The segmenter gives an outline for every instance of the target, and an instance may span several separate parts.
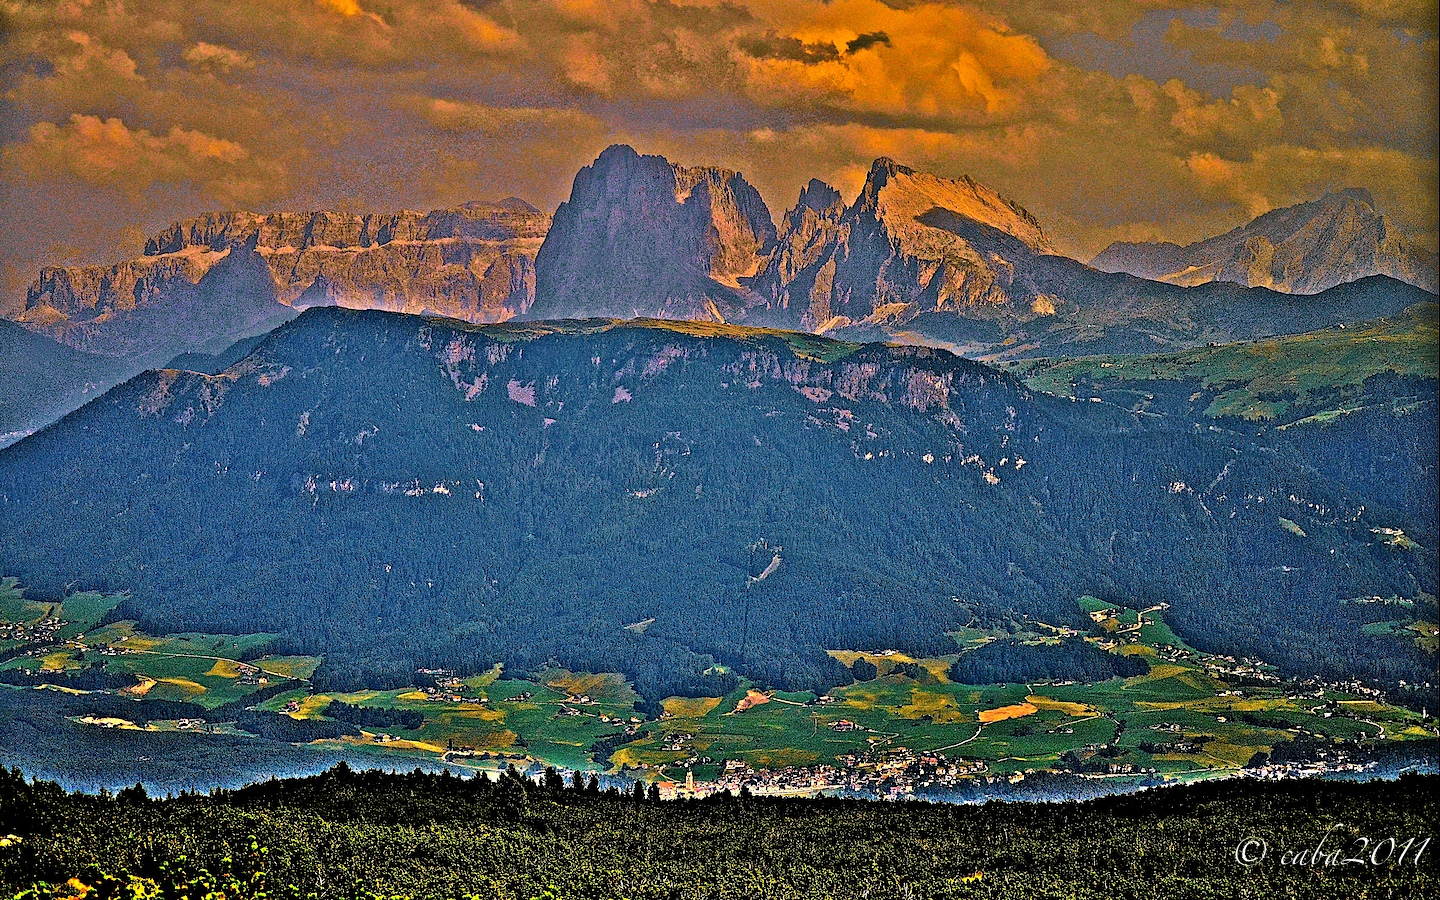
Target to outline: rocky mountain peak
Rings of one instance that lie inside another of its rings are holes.
[[[1337,285],[1375,275],[1386,275],[1434,293],[1437,289],[1436,257],[1413,244],[1376,208],[1374,197],[1364,188],[1346,188],[1310,201],[1270,211],[1224,234],[1181,247],[1172,244],[1116,242],[1091,261],[1092,266],[1107,272],[1124,272],[1138,276],[1188,286],[1216,281],[1310,295]]]
[[[883,183],[883,179],[900,175],[914,175],[916,170],[908,166],[903,165],[891,158],[882,156],[875,159],[872,163],[869,175],[871,180]]]
[[[899,165],[882,157],[873,164],[857,205],[873,206],[876,215],[893,220],[900,227],[912,221],[934,228],[934,224],[921,221],[927,213],[942,211],[1003,232],[1019,240],[1034,252],[1050,252],[1049,242],[1038,220],[1016,202],[966,176],[955,179],[944,178]]]
[[[873,163],[856,202],[844,209],[838,192],[818,180],[809,183],[786,218],[777,249],[751,287],[767,317],[784,324],[823,331],[857,325],[902,322],[924,313],[964,307],[1010,308],[1017,299],[1026,316],[1036,301],[1035,290],[1016,282],[1025,267],[1025,258],[1052,251],[1039,221],[1018,204],[967,177],[951,179],[920,172],[884,156]]]
[[[1374,198],[1370,191],[1364,188],[1346,188],[1327,196],[1347,197],[1365,205],[1373,209],[1376,205]]]
[[[510,196],[492,203],[484,201],[469,201],[461,206],[466,209],[479,209],[489,207],[518,211],[533,214],[540,214],[541,210],[523,199],[514,196]]]
[[[252,334],[311,305],[329,305],[434,313],[480,322],[502,321],[527,312],[534,295],[534,261],[551,218],[521,199],[510,197],[497,202],[477,201],[426,212],[404,210],[391,213],[218,211],[179,221],[149,238],[141,257],[112,265],[45,268],[30,287],[20,321],[73,347],[107,355],[168,357]]]
[[[819,213],[823,213],[838,207],[843,210],[843,200],[839,191],[830,185],[818,179],[812,178],[806,186],[801,191],[795,209],[806,209]]]
[[[576,175],[570,198],[557,209],[553,226],[537,260],[537,303],[532,315],[652,316],[666,318],[724,319],[744,309],[739,280],[755,275],[775,244],[776,230],[771,214],[757,190],[737,172],[717,167],[683,167],[656,155],[642,155],[627,145],[612,145]]]
[[[469,238],[498,241],[529,238],[544,239],[550,218],[526,201],[511,197],[499,202],[473,201],[454,207],[424,212],[405,210],[394,213],[355,214],[330,211],[258,213],[243,211],[212,212],[175,223],[147,240],[143,254],[155,256],[195,249],[221,251],[232,245],[251,243],[263,251],[303,250],[312,248],[367,249],[395,242],[411,242]]]

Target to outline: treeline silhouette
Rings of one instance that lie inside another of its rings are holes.
[[[551,771],[530,779],[510,770],[497,779],[354,771],[342,765],[315,777],[262,782],[239,790],[153,799],[139,786],[111,795],[78,795],[0,768],[0,834],[20,838],[0,851],[0,889],[18,893],[39,882],[97,884],[130,876],[167,881],[209,873],[244,873],[224,896],[245,898],[263,880],[269,898],[396,896],[427,900],[482,896],[573,898],[661,897],[874,898],[934,897],[1061,898],[1280,896],[1323,898],[1431,896],[1440,885],[1434,854],[1415,850],[1440,822],[1436,775],[1366,783],[1228,780],[1066,803],[997,802],[959,805],[826,799],[765,799],[724,794],[699,801],[661,801],[653,789],[609,787]],[[1327,830],[1342,859],[1385,844],[1372,863],[1311,869],[1280,864],[1281,854],[1314,847]],[[1250,867],[1236,862],[1237,845],[1250,835],[1267,843],[1266,857]]]
[[[359,706],[334,699],[323,710],[324,715],[342,722],[369,728],[381,728],[400,727],[412,730],[421,727],[424,722],[424,714],[415,710],[409,710]]]

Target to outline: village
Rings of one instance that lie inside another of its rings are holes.
[[[791,766],[756,770],[740,760],[727,760],[720,777],[711,781],[697,781],[689,768],[681,781],[663,779],[655,782],[662,799],[699,799],[724,793],[762,797],[852,796],[890,800],[938,798],[966,787],[983,792],[998,787],[1019,785],[1028,778],[1058,774],[1055,768],[1033,768],[1010,772],[993,772],[985,760],[946,757],[938,751],[921,752],[899,747],[877,755],[843,755],[836,765]],[[1233,771],[1230,776],[1266,780],[1351,775],[1376,770],[1378,762],[1353,758],[1345,748],[1322,750],[1315,759],[1267,762]],[[1138,785],[1160,781],[1156,769],[1124,763],[1103,763],[1099,766],[1065,773],[1086,780],[1122,779]],[[1076,755],[1099,759],[1093,745]]]
[[[0,621],[0,641],[11,641],[37,645],[38,648],[47,646],[55,640],[56,633],[64,627],[65,621],[56,617],[50,612],[34,623]]]

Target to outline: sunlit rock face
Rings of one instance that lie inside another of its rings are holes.
[[[1275,244],[1258,232],[1241,242],[1243,252],[1201,277],[1167,278],[1188,248],[1149,246],[1151,265],[1110,273],[1055,253],[1039,221],[1015,202],[968,178],[950,179],[916,171],[884,158],[875,161],[857,198],[848,206],[830,186],[812,180],[783,220],[774,253],[749,285],[748,323],[781,326],[838,336],[934,343],[986,360],[1042,355],[1149,352],[1303,331],[1393,314],[1428,297],[1420,288],[1374,273],[1375,265],[1358,261],[1402,258],[1376,250],[1400,242],[1362,191],[1348,192],[1258,220]],[[1408,272],[1424,286],[1422,254],[1411,254]],[[1299,303],[1289,293],[1303,288],[1317,292]],[[1346,265],[1356,282],[1338,276]]]
[[[46,268],[31,286],[20,321],[74,347],[109,355],[169,354],[218,345],[274,326],[304,307],[324,305],[434,313],[477,322],[503,321],[526,312],[534,298],[534,260],[549,225],[549,217],[524,201],[512,198],[495,203],[471,203],[444,210],[362,215],[331,212],[258,214],[249,212],[212,213],[175,224],[148,239],[143,257],[113,265]]]
[[[1378,211],[1368,190],[1349,189],[1328,194],[1317,200],[1269,212],[1232,231],[1184,247],[1169,243],[1114,243],[1092,261],[1093,266],[1105,272],[1121,272],[1182,285],[1195,285],[1217,281],[1301,294],[1316,293],[1339,284],[1374,275],[1385,275],[1434,293],[1437,289],[1436,257],[1411,243]]]
[[[921,173],[887,159],[876,160],[856,201],[846,209],[834,189],[815,180],[803,191],[795,208],[786,217],[776,252],[752,286],[760,305],[771,312],[786,311],[792,325],[821,332],[861,323],[882,324],[907,320],[921,313],[941,311],[1007,311],[1024,317],[1045,304],[1043,293],[1027,279],[1026,259],[1052,251],[1039,222],[1019,205],[969,178],[949,179]]]
[[[536,301],[530,317],[584,316],[649,317],[724,321],[743,313],[746,304],[741,284],[761,270],[776,241],[776,229],[769,210],[757,190],[736,172],[712,167],[685,168],[658,156],[642,156],[626,145],[612,146],[576,175],[569,200],[558,207],[551,231],[536,261]]]

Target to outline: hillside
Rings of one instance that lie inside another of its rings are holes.
[[[701,324],[603,321],[475,326],[444,320],[326,308],[307,311],[218,377],[168,370],[141,375],[59,424],[0,453],[0,569],[45,594],[68,584],[133,592],[119,612],[155,632],[280,633],[284,652],[325,654],[317,685],[405,684],[421,664],[530,671],[552,659],[577,671],[626,673],[645,697],[725,692],[725,666],[777,687],[825,686],[847,678],[825,649],[889,647],[927,655],[953,645],[945,632],[1022,612],[1053,622],[1082,621],[1073,603],[1082,594],[1171,601],[1174,627],[1195,645],[1257,655],[1292,671],[1422,682],[1434,666],[1419,650],[1379,653],[1359,635],[1370,613],[1343,598],[1436,593],[1435,540],[1411,510],[1388,507],[1244,436],[1034,394],[1011,376],[926,348],[847,344],[807,335]],[[1395,528],[1423,542],[1384,542]],[[1306,532],[1298,541],[1277,516]],[[624,627],[652,618],[641,634]]]
[[[1034,388],[1061,396],[1097,399],[1146,416],[1172,417],[1209,425],[1222,420],[1226,428],[1249,433],[1255,440],[1288,452],[1326,475],[1393,507],[1412,511],[1418,526],[1428,532],[1436,522],[1440,483],[1437,461],[1437,378],[1440,374],[1440,335],[1437,331],[1437,304],[1430,302],[1410,307],[1399,316],[1287,337],[1220,345],[1170,354],[1049,358],[1020,361],[1009,368]]]
[[[189,876],[203,886],[239,881],[226,898],[388,898],[408,900],[712,897],[765,897],[773,900],[947,897],[1016,900],[1281,896],[1298,898],[1417,897],[1433,894],[1437,881],[1433,850],[1420,843],[1440,825],[1433,774],[1386,783],[1260,782],[1249,779],[1057,805],[1028,802],[957,805],[722,798],[686,803],[637,798],[615,789],[578,789],[551,773],[547,783],[507,774],[497,781],[420,774],[394,775],[338,767],[316,777],[255,784],[238,791],[161,800],[131,787],[116,796],[70,795],[47,783],[27,784],[18,773],[0,772],[0,833],[14,836],[0,851],[0,889],[27,890],[35,881],[125,884],[127,874],[173,884]],[[1365,858],[1358,864],[1301,866],[1279,862],[1315,847],[1330,828],[1324,851]],[[45,898],[75,896],[71,889],[30,895]]]
[[[98,395],[137,370],[118,361],[74,350],[6,320],[0,320],[0,448],[9,444]]]
[[[1028,385],[1060,396],[1073,396],[1076,382],[1082,378],[1093,385],[1109,381],[1126,383],[1198,380],[1214,399],[1202,412],[1209,417],[1238,416],[1254,420],[1291,421],[1329,402],[1331,390],[1360,387],[1369,378],[1384,373],[1434,379],[1440,371],[1440,349],[1437,345],[1437,303],[1429,302],[1410,307],[1399,316],[1307,333],[1257,341],[1223,344],[1170,354],[1127,356],[1112,355],[1024,360],[1009,369],[1025,375]]]
[[[1008,361],[1036,357],[1166,353],[1211,345],[1297,334],[1394,315],[1411,306],[1433,300],[1435,295],[1385,276],[1373,276],[1333,287],[1315,295],[1297,296],[1264,288],[1245,288],[1221,282],[1182,287],[1123,274],[1106,274],[1058,254],[1035,256],[1016,250],[1011,257],[1017,278],[1050,304],[1030,308],[999,305],[983,311],[917,311],[913,318],[902,317],[877,328],[863,322],[835,330],[835,336],[887,335],[892,339],[944,347],[984,361]]]
[[[1436,258],[1401,235],[1386,217],[1376,209],[1373,197],[1365,189],[1349,189],[1327,194],[1316,200],[1268,212],[1229,232],[1185,246],[1168,243],[1113,243],[1090,263],[1104,272],[1126,272],[1140,277],[1184,285],[1197,285],[1215,281],[1268,288],[1289,293],[1312,294],[1340,284],[1375,275],[1385,275],[1435,293],[1437,289]]]

